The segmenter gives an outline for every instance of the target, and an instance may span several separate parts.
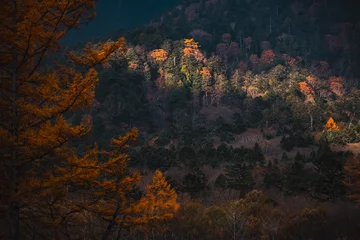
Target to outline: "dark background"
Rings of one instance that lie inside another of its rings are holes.
[[[88,25],[82,25],[79,30],[73,30],[66,35],[65,39],[63,39],[63,43],[68,46],[73,46],[80,42],[89,41],[94,41],[99,38],[109,36],[115,33],[120,29],[125,29],[148,23],[152,19],[160,16],[165,12],[171,9],[175,5],[181,3],[181,0],[97,0],[95,10],[97,15],[95,19],[91,21]]]

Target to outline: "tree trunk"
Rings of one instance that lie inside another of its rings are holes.
[[[10,238],[13,240],[19,240],[19,223],[20,219],[19,214],[19,204],[10,199],[9,205],[10,209],[9,220],[9,224]],[[17,106],[16,102],[17,102],[16,70],[12,74],[12,89],[13,93],[12,100],[12,112],[13,110],[12,117],[12,136],[17,143],[18,137],[18,113]],[[18,191],[18,169],[17,165],[18,161],[18,155],[17,157],[16,146],[12,151],[12,156],[11,162],[8,162],[9,166],[9,171],[10,179],[9,183],[11,184],[10,190],[10,194],[16,195]]]

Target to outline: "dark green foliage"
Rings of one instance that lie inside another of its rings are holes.
[[[190,173],[186,174],[182,182],[181,187],[182,191],[185,192],[189,193],[191,197],[193,197],[197,196],[200,192],[200,191],[205,189],[207,185],[207,179],[203,171],[199,168],[194,168]]]
[[[307,180],[305,176],[304,165],[298,162],[294,162],[292,163],[287,164],[283,173],[283,190],[285,194],[295,194],[302,191],[306,191],[309,188]]]
[[[174,151],[171,149],[160,148],[156,148],[148,146],[147,148],[146,146],[141,148],[139,152],[133,157],[133,161],[143,167],[145,166],[149,168],[154,170],[159,169],[163,171],[167,170],[170,166],[174,164],[176,156]]]
[[[246,126],[243,118],[241,114],[237,113],[234,113],[232,117],[233,121],[233,128],[232,128],[234,133],[239,134],[243,132],[245,132],[246,128]]]
[[[192,169],[196,167],[202,164],[198,162],[197,161],[196,154],[194,150],[190,147],[183,147],[179,152],[179,156],[180,162],[184,164],[186,166]]]
[[[224,118],[220,116],[220,117],[217,118],[215,122],[216,126],[216,130],[218,133],[225,132],[231,132],[232,128],[230,124],[226,123]]]
[[[226,166],[226,170],[227,187],[231,189],[240,190],[248,190],[252,188],[252,187],[255,183],[254,179],[250,172],[250,168],[242,159],[238,159],[237,161],[233,163]]]
[[[280,145],[282,149],[288,152],[292,150],[294,146],[293,142],[291,142],[291,138],[289,137],[283,136],[281,140]]]
[[[220,174],[216,179],[214,184],[216,188],[221,189],[219,190],[223,190],[227,189],[228,185],[227,183],[227,179],[225,175],[224,174]]]
[[[341,197],[345,193],[345,189],[344,185],[342,181],[344,176],[343,167],[347,158],[348,154],[341,152],[332,152],[328,144],[324,142],[319,149],[315,156],[313,154],[311,161],[314,164],[317,177],[313,183],[314,197],[319,198],[324,200],[337,198]]]
[[[229,143],[233,142],[235,139],[233,135],[231,133],[227,132],[221,132],[220,135],[220,139],[222,142]]]
[[[268,165],[266,172],[264,176],[264,180],[263,181],[266,187],[269,187],[274,186],[277,188],[282,189],[283,185],[283,176],[278,167],[279,166],[273,165],[269,166]]]
[[[286,162],[290,161],[290,159],[286,153],[287,152],[283,152],[280,160],[282,162]]]
[[[251,155],[251,162],[254,162],[252,163],[263,165],[265,160],[265,158],[261,148],[259,144],[256,142],[253,148],[253,151]]]

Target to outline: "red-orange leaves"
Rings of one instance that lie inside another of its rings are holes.
[[[201,75],[204,80],[207,80],[211,78],[212,76],[208,68],[207,67],[203,67],[201,71],[200,72]]]
[[[315,92],[314,91],[307,82],[300,82],[299,85],[299,89],[306,97],[305,102],[314,102],[314,96]]]
[[[330,76],[329,82],[330,88],[332,92],[336,94],[336,95],[340,97],[344,95],[345,91],[345,90],[343,86],[343,81],[341,77],[336,77],[332,76],[331,78]]]
[[[266,64],[270,64],[274,61],[275,55],[274,51],[272,50],[266,50],[262,52],[261,57],[260,59],[261,63]]]

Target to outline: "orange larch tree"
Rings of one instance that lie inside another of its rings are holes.
[[[336,123],[332,117],[330,117],[327,122],[325,128],[328,130],[339,130],[339,128]]]
[[[136,141],[138,134],[138,129],[133,129],[124,136],[116,139],[112,139],[111,143],[112,151],[101,151],[100,154],[104,156],[108,160],[102,163],[100,162],[94,167],[99,173],[99,181],[93,177],[90,184],[94,186],[94,191],[86,192],[87,200],[78,201],[72,208],[86,209],[94,215],[100,218],[99,221],[103,227],[98,230],[102,235],[101,239],[107,239],[115,234],[119,239],[124,228],[132,230],[148,230],[154,228],[158,230],[164,221],[172,219],[179,207],[177,200],[177,195],[167,182],[160,171],[156,171],[151,184],[147,186],[144,194],[139,198],[140,193],[137,189],[137,185],[140,183],[141,177],[138,171],[131,172],[128,167],[129,158],[128,153],[129,146]],[[94,199],[99,199],[95,202],[94,203]]]
[[[62,115],[67,112],[89,107],[94,99],[94,90],[98,80],[97,73],[94,66],[105,62],[113,51],[124,48],[124,40],[120,39],[113,43],[99,43],[95,49],[92,44],[87,44],[80,55],[70,52],[66,61],[54,63],[48,67],[44,65],[57,57],[55,51],[60,50],[59,40],[71,29],[94,17],[94,0],[61,0],[57,1],[45,0],[31,0],[19,1],[5,0],[1,2],[0,21],[0,40],[2,44],[0,52],[0,108],[0,160],[1,164],[0,175],[1,188],[0,193],[1,215],[8,225],[4,226],[7,231],[5,237],[11,239],[24,239],[25,235],[29,236],[24,229],[35,231],[29,224],[36,220],[49,221],[54,218],[43,208],[46,204],[61,211],[66,211],[66,196],[69,191],[69,184],[78,181],[86,182],[90,178],[97,178],[98,172],[90,169],[98,161],[95,157],[96,151],[91,151],[80,158],[74,151],[68,144],[71,139],[85,136],[90,130],[90,120],[84,121],[79,126],[72,126]],[[58,172],[62,169],[69,174],[62,175]],[[49,237],[56,240],[56,234]],[[77,69],[70,67],[76,65]]]
[[[138,222],[146,223],[145,228],[143,224],[140,229],[148,231],[150,230],[163,231],[167,229],[164,226],[164,221],[170,220],[174,217],[180,206],[177,202],[177,195],[174,189],[166,182],[165,178],[162,173],[158,170],[155,171],[151,185],[147,186],[145,195],[141,198],[137,206],[137,210],[142,213],[142,218],[137,219]]]

